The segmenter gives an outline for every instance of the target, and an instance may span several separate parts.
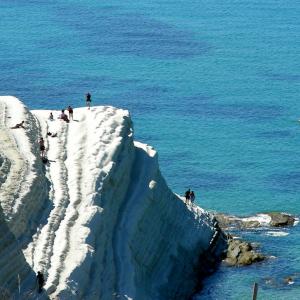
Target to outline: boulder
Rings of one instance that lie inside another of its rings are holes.
[[[260,222],[254,218],[248,218],[238,217],[221,213],[215,213],[214,216],[218,222],[220,227],[224,230],[244,230],[257,228],[262,227],[271,226],[275,227],[286,226],[290,226],[294,224],[295,218],[289,214],[277,212],[264,213],[264,214],[270,216],[271,220],[269,224],[269,220]],[[230,233],[227,235],[228,243],[228,247],[224,263],[229,266],[243,266],[247,265],[264,260],[266,256],[256,251],[260,245],[257,243],[250,243],[233,238]],[[256,216],[260,217],[259,215]]]
[[[238,247],[233,247],[230,249],[228,249],[228,252],[227,257],[232,258],[237,258],[239,255],[241,251],[239,247],[237,246]]]
[[[245,252],[241,254],[238,258],[237,264],[240,265],[251,265],[253,261],[253,254],[250,252]]]
[[[291,226],[294,224],[295,220],[296,219],[292,216],[284,213],[276,212],[272,212],[267,214],[271,217],[271,221],[270,225],[276,227],[287,226]]]
[[[255,251],[250,243],[244,241],[238,240],[229,239],[228,242],[228,248],[226,258],[224,261],[225,264],[229,266],[243,266],[250,265],[253,263],[261,261],[265,259],[265,256]]]
[[[228,266],[236,266],[237,264],[237,260],[238,259],[234,258],[227,257],[224,261],[224,263]]]
[[[237,263],[239,265],[251,265],[252,263],[259,262],[265,259],[264,255],[261,254],[253,251],[245,251],[247,252],[242,252],[242,253],[239,257]]]
[[[246,242],[241,242],[239,246],[239,247],[241,250],[241,252],[248,252],[252,250],[252,247],[250,243]]]
[[[255,220],[251,221],[245,221],[241,222],[241,228],[245,229],[250,228],[248,229],[257,228],[261,226],[260,222],[259,222]]]
[[[248,220],[245,218],[238,217],[224,214],[220,213],[216,213],[218,214],[214,214],[215,217],[218,222],[220,227],[225,230],[229,230],[233,228],[236,229],[240,230],[244,230],[258,228],[264,226],[265,226],[265,224],[261,224],[258,220]],[[294,217],[288,214],[279,212],[272,212],[268,213],[264,213],[271,217],[270,227],[271,226],[276,227],[285,226],[289,226],[293,225],[295,221]]]
[[[231,216],[220,213],[216,213],[218,214],[214,214],[214,216],[216,219],[219,225],[222,229],[228,229],[230,227],[238,227],[237,220],[232,217]]]

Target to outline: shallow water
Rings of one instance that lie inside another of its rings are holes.
[[[94,105],[110,104],[130,110],[135,126],[136,139],[152,145],[158,150],[161,169],[171,188],[181,194],[189,187],[195,190],[198,204],[208,209],[244,215],[265,211],[284,211],[299,215],[300,169],[300,107],[298,103],[300,92],[300,23],[299,18],[300,6],[297,2],[275,1],[184,1],[150,1],[126,2],[89,0],[45,1],[20,1],[2,0],[0,4],[1,25],[0,30],[0,95],[17,95],[32,109],[58,109],[70,105],[85,106],[84,93],[91,91]],[[254,280],[262,284],[259,294],[262,299],[298,299],[300,282],[296,280],[293,285],[272,287],[263,284],[265,277],[274,276],[280,281],[286,274],[300,272],[299,251],[299,226],[288,230],[289,236],[271,236],[261,232],[249,233],[248,238],[262,242],[262,250],[278,258],[246,269],[222,269],[207,280],[207,289],[201,295],[201,299],[248,299]]]

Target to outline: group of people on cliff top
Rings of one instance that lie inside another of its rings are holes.
[[[69,105],[66,110],[67,110],[69,114],[69,118],[66,114],[65,111],[65,109],[63,109],[62,108],[61,113],[58,118],[59,119],[60,119],[66,122],[67,123],[69,123],[71,119],[72,121],[73,119],[73,108]],[[49,118],[51,120],[53,120],[53,116],[51,112]]]
[[[189,204],[189,201],[192,205],[194,203],[195,199],[195,194],[193,190],[192,192],[189,188],[185,193],[185,200],[186,204]]]
[[[69,117],[64,113],[65,109],[62,110],[60,115],[59,118],[67,122],[67,123],[72,119],[73,121],[73,108],[69,105],[67,108],[68,114],[69,112]],[[13,129],[17,129],[21,128],[25,129],[24,124],[25,126],[25,122],[24,120],[20,122],[22,123],[17,123],[17,124],[9,128]],[[91,103],[91,94],[88,92],[86,95],[86,105],[90,111]],[[54,119],[54,117],[51,111],[49,117],[49,118],[52,122]]]
[[[58,119],[65,121],[67,123],[71,122],[70,121],[70,120],[74,120],[73,115],[73,110],[72,106],[69,105],[66,109],[68,112],[69,116],[65,113],[65,109],[62,109],[60,114],[58,117]],[[45,143],[43,137],[41,137],[39,141],[39,146],[42,160],[46,163],[48,161],[45,155],[46,148],[45,147]],[[86,106],[87,106],[89,110],[91,106],[91,95],[92,94],[88,93],[86,95]],[[54,137],[58,136],[57,135],[57,133],[55,133],[47,132],[47,136]],[[50,121],[54,121],[54,117],[52,112],[50,112],[49,119]],[[18,123],[16,126],[20,126]]]
[[[65,113],[65,109],[63,109],[62,108],[61,113],[58,118],[68,123],[71,121],[69,120],[74,120],[73,117],[73,108],[69,105],[66,109],[68,112],[69,116]],[[91,95],[92,94],[88,93],[86,95],[86,105],[90,111],[91,103]],[[51,111],[49,118],[52,122],[54,119],[54,117]]]

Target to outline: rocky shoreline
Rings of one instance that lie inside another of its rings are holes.
[[[220,227],[225,231],[236,230],[241,230],[245,229],[246,230],[263,227],[275,227],[292,226],[296,223],[296,218],[289,214],[278,212],[271,212],[267,213],[262,213],[252,217],[239,217],[225,214],[221,213],[215,213],[214,215],[218,222]]]
[[[285,213],[277,212],[269,212],[246,218],[244,217],[239,217],[228,215],[221,213],[215,213],[214,215],[219,224],[220,228],[225,232],[227,232],[227,239],[228,247],[226,255],[223,261],[227,266],[246,266],[258,262],[260,262],[268,258],[268,256],[259,252],[259,245],[256,243],[251,243],[238,238],[234,238],[232,234],[233,231],[242,230],[250,230],[268,227],[280,227],[293,226],[297,220],[294,216]]]

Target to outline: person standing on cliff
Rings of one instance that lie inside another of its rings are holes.
[[[190,199],[190,194],[191,192],[189,188],[185,193],[186,204],[187,202],[187,205]]]
[[[91,94],[88,92],[86,95],[86,104],[88,107],[88,109],[90,109],[91,103]]]
[[[191,191],[190,196],[190,200],[192,204],[193,204],[195,200],[195,196],[194,191]]]
[[[38,293],[41,293],[44,285],[45,283],[45,282],[43,274],[39,271],[38,270],[36,278],[38,286]]]
[[[72,119],[73,121],[73,108],[69,105],[67,109],[69,113],[69,120],[71,120]]]

